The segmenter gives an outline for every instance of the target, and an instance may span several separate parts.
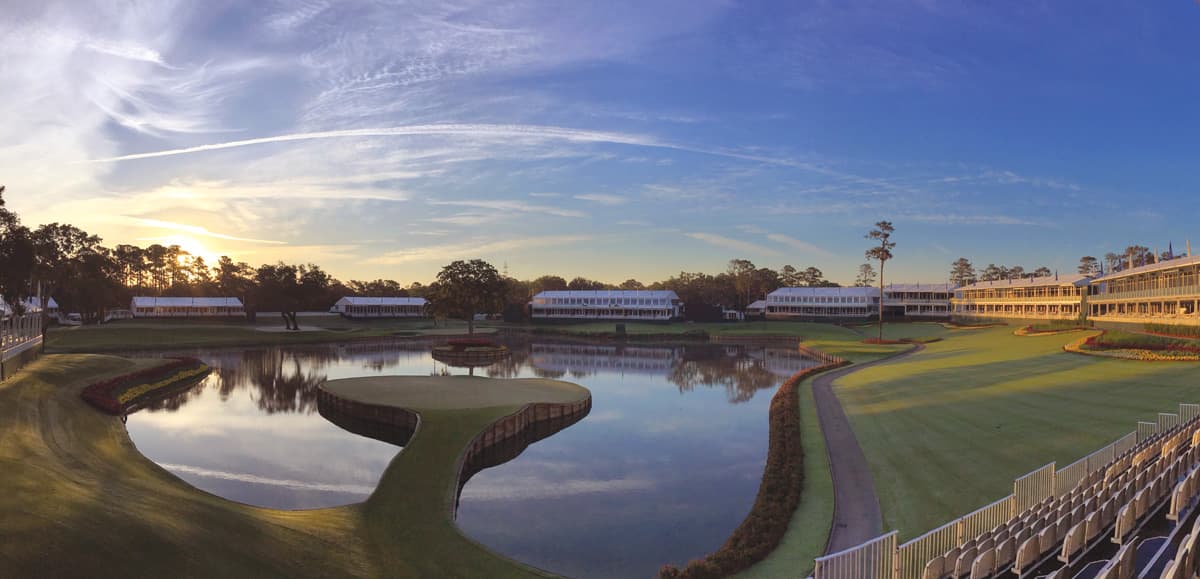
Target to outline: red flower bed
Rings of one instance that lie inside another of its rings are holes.
[[[804,454],[801,442],[801,424],[799,404],[799,388],[804,379],[815,373],[847,364],[843,361],[823,365],[799,372],[781,385],[770,404],[768,457],[757,496],[750,512],[721,548],[706,557],[692,561],[682,569],[666,564],[659,571],[659,579],[713,579],[729,576],[744,570],[766,557],[778,546],[800,501],[804,479]]]
[[[148,392],[123,404],[119,399],[122,393],[131,388],[164,380],[183,370],[207,368],[202,361],[193,357],[183,357],[179,358],[171,358],[168,363],[91,384],[82,391],[81,396],[84,400],[100,410],[113,415],[125,415],[133,404],[152,395],[154,391]]]

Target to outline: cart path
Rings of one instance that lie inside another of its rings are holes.
[[[820,375],[813,380],[812,387],[820,426],[825,439],[835,494],[833,523],[826,545],[825,554],[834,553],[861,544],[882,534],[882,516],[869,465],[855,436],[850,423],[832,387],[837,379],[866,368],[895,361],[923,350],[924,344],[916,344],[912,348],[875,361],[853,365]]]

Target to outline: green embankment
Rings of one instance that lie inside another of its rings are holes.
[[[91,409],[80,400],[79,393],[90,382],[160,363],[94,355],[54,355],[43,358],[0,387],[0,513],[0,568],[12,576],[355,577],[534,577],[541,573],[487,551],[460,534],[447,514],[447,493],[453,492],[457,456],[476,433],[525,403],[516,399],[464,405],[464,409],[432,409],[422,412],[422,428],[387,470],[368,503],[331,509],[279,511],[237,504],[197,490],[146,459],[136,450],[119,420]]]
[[[946,333],[946,339],[899,363],[867,369],[839,380],[836,388],[873,471],[887,528],[900,529],[902,539],[908,539],[1011,493],[1013,479],[1054,460],[1062,467],[1134,429],[1136,420],[1154,420],[1158,413],[1175,411],[1179,402],[1200,402],[1195,376],[1200,365],[1180,362],[1160,363],[1104,359],[1063,353],[1062,346],[1082,334],[1016,337],[1008,327]]]
[[[95,326],[52,328],[48,334],[47,349],[53,352],[107,352],[124,350],[277,345],[289,345],[339,342],[395,336],[435,335],[455,335],[468,333],[465,322],[452,321],[435,323],[429,320],[347,320],[338,316],[312,316],[298,318],[304,331],[292,332],[283,330],[282,322],[272,318],[261,319],[256,323],[240,321],[130,320]],[[476,333],[492,333],[496,329],[492,327],[476,327]]]
[[[823,553],[833,519],[834,492],[825,444],[813,401],[812,384],[813,377],[801,384],[800,396],[805,475],[804,489],[800,504],[780,545],[771,555],[738,576],[746,578],[796,577],[812,569],[813,559]],[[855,363],[869,362],[911,347],[906,345],[871,345],[861,343],[863,336],[851,330],[834,326],[828,326],[818,334],[822,339],[806,340],[805,345],[848,359]],[[949,331],[937,324],[887,324],[884,333],[886,339],[931,338],[951,335]],[[876,328],[872,326],[855,329],[870,335]]]

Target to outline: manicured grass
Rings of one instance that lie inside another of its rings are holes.
[[[477,432],[520,407],[516,402],[464,410],[432,409],[422,412],[422,428],[387,469],[376,491],[365,504],[330,509],[279,511],[242,505],[196,490],[139,454],[118,419],[95,411],[79,400],[79,392],[90,382],[160,363],[94,355],[50,355],[32,364],[13,379],[0,385],[0,513],[0,568],[14,576],[93,576],[100,569],[105,576],[170,577],[536,577],[544,574],[489,552],[463,536],[449,519],[447,507],[453,497],[456,457]]]
[[[174,320],[130,320],[103,325],[69,328],[59,327],[49,330],[46,349],[53,352],[105,352],[142,349],[168,349],[172,348],[303,344],[358,340],[400,335],[456,335],[468,332],[464,322],[439,322],[436,326],[431,320],[380,320],[354,321],[335,316],[300,317],[301,326],[319,328],[312,331],[291,332],[283,331],[259,331],[260,328],[282,328],[282,323],[266,320],[257,323]],[[495,329],[476,327],[476,333],[492,333]]]
[[[836,389],[872,468],[884,515],[884,528],[897,528],[906,540],[1012,492],[1012,479],[1054,460],[1062,467],[1134,429],[1136,420],[1153,420],[1159,412],[1175,411],[1179,402],[1200,402],[1195,376],[1200,365],[1189,363],[1153,363],[1095,358],[1064,353],[1061,347],[1081,335],[1013,337],[1010,327],[946,334],[948,338],[901,362],[867,369],[839,380]]]
[[[823,553],[832,523],[834,507],[834,491],[824,437],[822,433],[813,398],[812,378],[808,378],[800,386],[800,397],[805,476],[801,501],[779,546],[765,559],[736,577],[749,578],[801,577],[811,570],[814,558]],[[829,334],[836,334],[843,338],[806,341],[807,346],[860,363],[869,362],[912,347],[908,345],[871,345],[861,343],[861,336],[852,333],[845,335],[830,330]],[[945,329],[938,325],[886,324],[884,330],[887,338],[940,336]]]

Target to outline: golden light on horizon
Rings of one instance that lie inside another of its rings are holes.
[[[219,255],[196,238],[186,235],[178,234],[174,234],[157,239],[156,242],[164,246],[178,245],[180,249],[188,254],[186,256],[181,254],[178,259],[179,265],[189,265],[191,258],[202,258],[207,266],[212,266],[219,260]]]

